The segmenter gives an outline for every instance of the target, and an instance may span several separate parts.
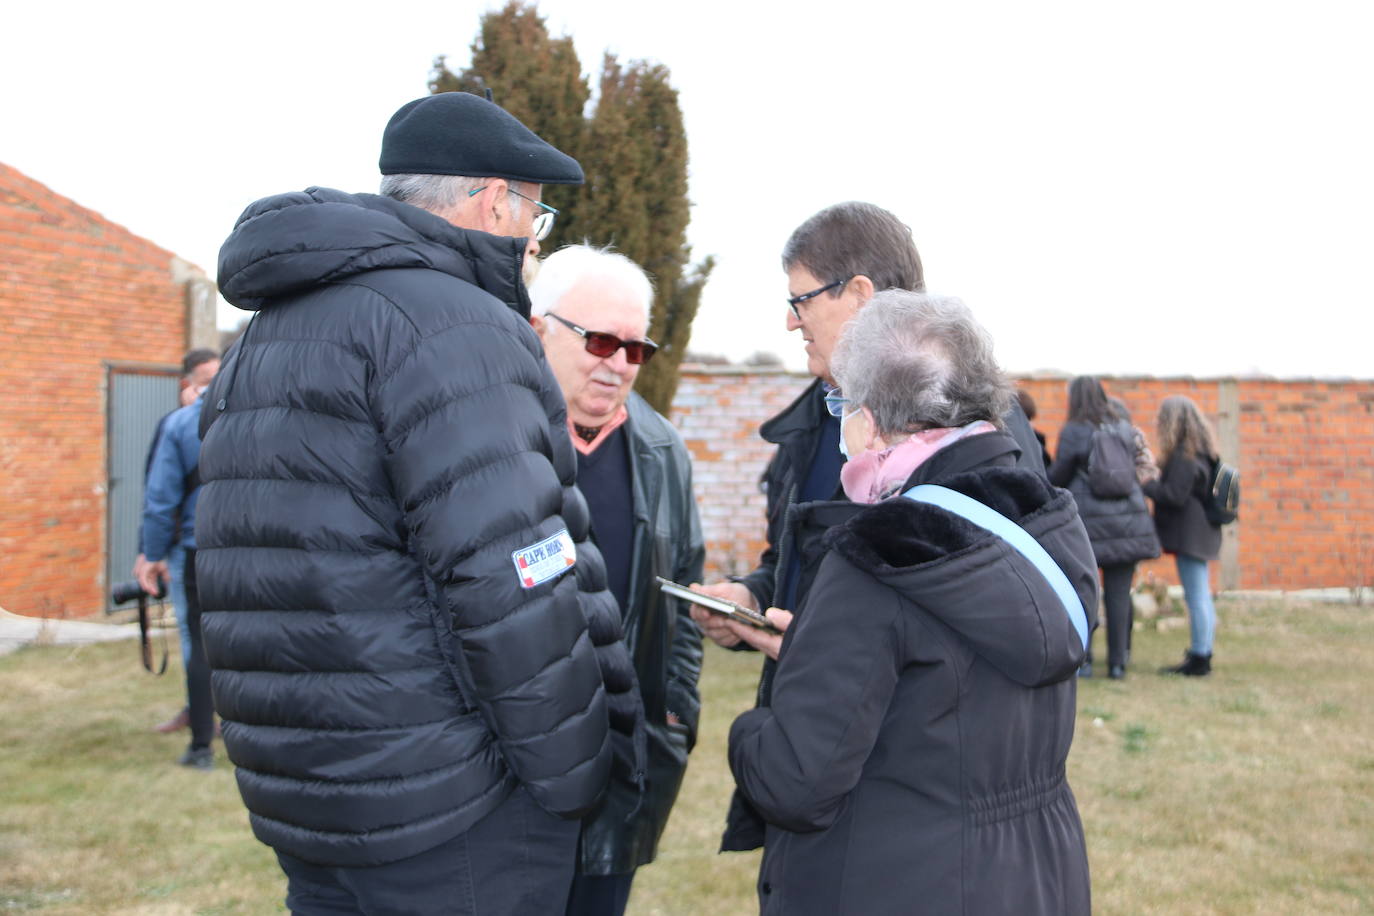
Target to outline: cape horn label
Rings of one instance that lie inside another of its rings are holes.
[[[530,546],[514,551],[512,557],[522,588],[532,588],[554,578],[575,565],[576,559],[575,545],[567,530],[563,529],[553,535]]]

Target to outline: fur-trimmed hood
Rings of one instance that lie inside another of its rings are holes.
[[[999,537],[946,510],[898,496],[865,509],[827,535],[828,547],[950,628],[980,656],[1012,680],[1031,687],[1071,678],[1084,657],[1084,648],[1060,600],[1044,577],[1019,553]],[[1096,571],[1092,550],[1071,496],[1034,473],[1012,467],[987,467],[943,480],[943,485],[972,497],[1021,525],[1038,540],[1069,578],[1093,621],[1097,597]]]

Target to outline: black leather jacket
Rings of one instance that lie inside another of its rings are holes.
[[[678,792],[697,733],[700,699],[697,687],[702,658],[701,635],[684,602],[664,595],[655,582],[656,575],[684,584],[701,580],[704,557],[704,543],[693,493],[690,456],[677,430],[635,393],[627,401],[628,419],[624,427],[629,439],[634,525],[629,593],[633,598],[623,612],[624,639],[635,666],[645,710],[648,741],[648,785],[642,800],[632,784],[615,779],[601,805],[584,820],[580,856],[580,871],[590,875],[625,874],[654,859],[658,842]],[[681,724],[669,725],[667,714],[673,713]]]

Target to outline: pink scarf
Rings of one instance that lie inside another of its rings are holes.
[[[576,426],[569,417],[567,423],[570,437],[576,450],[583,455],[589,455],[602,445],[610,434],[627,420],[628,413],[627,409],[623,404],[607,423],[601,427],[598,435],[590,442],[583,440],[577,433]]]
[[[996,431],[995,427],[987,421],[976,421],[962,427],[929,429],[912,434],[908,439],[879,451],[868,450],[846,462],[841,471],[841,482],[846,495],[855,503],[872,504],[887,498],[901,488],[916,469],[939,450],[965,437]]]

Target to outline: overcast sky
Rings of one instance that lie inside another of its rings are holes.
[[[912,226],[932,291],[961,296],[988,325],[1009,370],[1212,375],[1235,373],[1371,377],[1374,251],[1374,6],[1355,2],[1013,2],[679,3],[545,0],[538,5],[554,34],[573,34],[585,70],[598,69],[603,50],[665,63],[680,93],[690,142],[693,249],[719,259],[695,326],[692,348],[739,358],[763,349],[803,367],[801,341],[784,331],[785,285],[777,254],[793,227],[837,200],[866,199],[891,209]],[[219,245],[244,207],[255,198],[314,185],[375,192],[380,131],[396,107],[425,93],[431,59],[445,53],[455,68],[464,64],[485,3],[243,3],[22,4],[6,13],[0,160],[213,273]],[[219,322],[231,327],[241,313],[224,305]]]

